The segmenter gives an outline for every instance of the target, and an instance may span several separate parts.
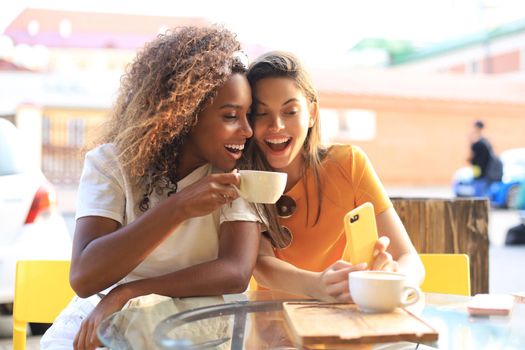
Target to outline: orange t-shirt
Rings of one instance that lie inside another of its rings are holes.
[[[313,225],[315,221],[319,201],[312,171],[308,170],[303,178],[289,190],[286,194],[295,200],[297,207],[295,213],[287,219],[281,218],[281,224],[289,228],[293,236],[292,244],[284,249],[274,249],[275,256],[300,268],[312,271],[322,271],[336,261],[341,258],[346,242],[343,219],[347,212],[366,202],[372,202],[377,215],[390,208],[392,204],[371,163],[365,153],[358,146],[344,145],[333,145],[323,160],[320,175],[322,190],[322,199],[320,215],[317,224]],[[308,224],[305,184],[305,180],[308,191]]]

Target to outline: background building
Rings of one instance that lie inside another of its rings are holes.
[[[449,183],[455,170],[465,164],[469,146],[468,135],[474,119],[483,119],[487,125],[487,134],[498,151],[524,145],[525,117],[525,80],[518,78],[523,75],[525,25],[523,21],[504,26],[483,36],[474,36],[423,48],[408,41],[392,41],[380,39],[365,39],[349,51],[346,63],[311,71],[321,97],[321,119],[326,142],[355,143],[366,150],[386,185],[445,185]],[[107,116],[126,65],[144,44],[168,28],[181,25],[206,25],[211,23],[205,19],[32,9],[25,9],[8,26],[0,40],[3,54],[0,64],[0,116],[14,121],[30,137],[35,162],[40,163],[45,174],[55,183],[76,183],[80,175],[83,149],[90,146]],[[243,47],[252,59],[268,49],[253,42],[244,42]],[[376,67],[362,69],[363,62]]]

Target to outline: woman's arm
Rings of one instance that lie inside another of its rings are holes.
[[[380,241],[376,247],[378,251],[375,260],[372,265],[372,269],[380,270],[392,260],[397,262],[397,271],[405,273],[408,277],[409,283],[420,286],[424,279],[425,273],[423,265],[415,248],[412,243],[406,230],[403,224],[394,208],[390,208],[375,217],[379,234],[388,237],[389,241],[385,243]]]
[[[320,273],[300,269],[291,264],[276,257],[270,242],[267,238],[263,237],[260,244],[260,250],[256,266],[254,272],[254,276],[258,284],[264,287],[289,293],[299,295],[303,295],[315,297],[320,293],[315,282],[318,281]]]
[[[195,265],[161,276],[139,280],[123,284],[115,288],[115,292],[123,293],[129,299],[134,297],[153,293],[173,297],[198,296],[204,296],[243,292],[248,286],[257,257],[260,235],[258,222],[226,222],[221,225],[219,243],[219,254],[217,259]]]
[[[223,294],[243,292],[248,286],[257,257],[260,235],[258,222],[227,222],[220,225],[219,254],[217,259],[196,265],[162,276],[135,281],[119,285],[113,289],[104,297],[93,311],[82,323],[81,328],[74,339],[75,349],[94,348],[100,344],[96,336],[96,328],[101,321],[112,313],[121,309],[132,298],[153,293],[174,297],[219,295]]]
[[[268,239],[262,237],[260,252],[254,272],[254,276],[260,285],[271,289],[298,295],[303,295],[322,300],[331,301],[339,301],[343,302],[351,300],[348,291],[348,273],[358,270],[363,270],[366,266],[362,264],[354,265],[340,260],[336,262],[322,272],[313,272],[299,268],[287,262],[277,258],[274,254],[272,246]]]
[[[115,221],[111,219],[95,216],[82,217],[77,220],[73,245],[70,283],[77,294],[82,297],[87,297],[107,288],[119,281],[126,276],[138,265],[166,238],[183,222],[189,218],[206,215],[223,205],[225,196],[231,200],[239,197],[231,184],[239,183],[239,175],[235,173],[209,175],[166,199],[146,212],[132,223],[122,227]]]
[[[359,264],[354,266],[347,262],[341,261],[336,262],[322,272],[314,272],[301,269],[276,257],[268,240],[263,238],[261,242],[261,249],[255,269],[254,275],[258,283],[265,287],[290,293],[308,296],[323,300],[335,300],[343,302],[351,301],[348,289],[348,273],[369,268],[365,265]],[[375,259],[370,268],[375,270],[394,269],[407,274],[411,284],[420,285],[424,278],[424,269],[421,261],[402,223],[394,209],[390,208],[376,217],[378,231],[386,237],[381,237],[376,246]]]

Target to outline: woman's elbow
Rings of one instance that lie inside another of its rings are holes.
[[[250,273],[246,274],[241,274],[237,279],[237,284],[236,282],[237,288],[236,293],[241,293],[247,290],[250,284],[251,276],[251,270]]]
[[[86,298],[96,293],[98,291],[96,291],[91,288],[90,287],[88,282],[80,273],[71,271],[69,281],[72,288],[76,294],[78,296],[82,298]]]
[[[229,293],[241,293],[247,290],[248,286],[249,286],[252,274],[252,269],[240,268],[237,267],[232,269],[232,270],[228,277],[229,281],[228,286],[229,284]]]

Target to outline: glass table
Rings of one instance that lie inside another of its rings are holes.
[[[288,330],[282,306],[284,301],[304,301],[308,299],[271,291],[260,291],[214,297],[190,298],[170,298],[153,295],[143,297],[132,300],[126,308],[112,315],[102,322],[98,329],[98,335],[103,344],[110,349],[274,349],[297,349]],[[446,349],[525,349],[525,304],[516,304],[510,316],[473,317],[468,315],[466,308],[469,297],[426,293],[424,301],[413,306],[410,310],[435,328],[439,333],[439,339],[436,343],[420,344],[406,342],[351,345],[350,349],[427,349],[431,348]]]

